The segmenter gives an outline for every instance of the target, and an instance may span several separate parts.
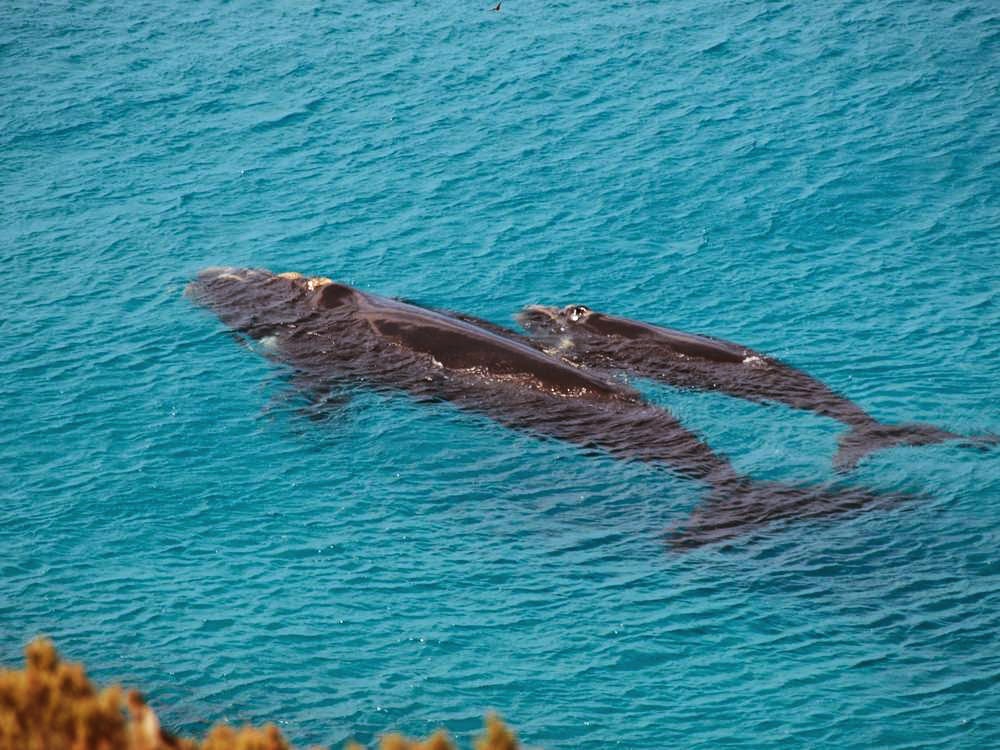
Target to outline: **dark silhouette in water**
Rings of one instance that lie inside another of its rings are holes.
[[[406,392],[420,401],[447,401],[459,408],[483,414],[507,426],[605,451],[616,457],[665,464],[683,476],[702,481],[711,488],[705,510],[672,536],[674,547],[690,547],[734,536],[778,519],[836,514],[888,499],[860,489],[834,490],[799,488],[771,482],[757,482],[738,473],[725,457],[718,455],[667,412],[643,401],[637,393],[618,383],[545,354],[494,327],[493,331],[447,314],[360,291],[327,279],[249,269],[208,269],[188,286],[190,296],[215,312],[228,327],[259,342],[269,357],[288,363],[296,370],[296,383],[320,399],[340,384],[360,384],[377,390]]]
[[[887,425],[878,421],[856,404],[833,391],[817,379],[778,360],[735,343],[600,313],[581,305],[573,305],[561,308],[532,305],[518,316],[519,323],[541,342],[572,362],[594,368],[621,369],[680,388],[718,391],[755,402],[776,402],[838,420],[852,428],[841,436],[834,464],[839,471],[851,469],[869,452],[895,445],[926,445],[954,439],[978,447],[997,442],[997,436],[966,437],[926,424]]]

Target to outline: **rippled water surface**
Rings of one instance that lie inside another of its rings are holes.
[[[548,748],[1000,747],[1000,454],[946,445],[881,451],[860,465],[851,482],[923,497],[900,509],[774,526],[726,545],[672,554],[661,534],[703,500],[704,488],[653,466],[623,462],[517,432],[446,406],[362,393],[322,422],[306,418],[282,371],[232,340],[219,322],[182,295],[200,267],[223,264],[321,273],[371,291],[467,311],[503,324],[525,303],[580,304],[737,341],[802,367],[888,422],[924,420],[962,433],[1000,431],[996,389],[1000,371],[1000,120],[1000,14],[994,2],[767,2],[505,3],[498,14],[485,3],[14,3],[0,5],[0,263],[0,662],[14,665],[26,640],[43,631],[99,678],[143,686],[171,729],[198,733],[210,723],[276,720],[296,744],[370,741],[387,728],[422,734],[443,723],[465,741],[491,707],[509,717],[527,743]],[[839,424],[797,411],[636,384],[753,477],[809,483],[829,480]]]

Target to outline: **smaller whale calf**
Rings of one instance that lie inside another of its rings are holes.
[[[851,428],[840,437],[833,465],[840,471],[850,470],[870,452],[896,445],[916,446],[956,440],[977,448],[999,442],[997,435],[963,436],[931,425],[915,423],[893,425],[880,422],[851,400],[839,394],[814,377],[775,358],[736,343],[595,311],[581,304],[558,307],[531,305],[518,314],[518,322],[541,344],[578,365],[607,370],[622,370],[678,388],[718,392],[756,402],[775,402],[835,419]]]

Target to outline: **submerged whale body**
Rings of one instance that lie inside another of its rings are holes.
[[[551,356],[513,337],[455,316],[362,291],[327,279],[253,269],[226,268],[205,270],[188,286],[188,296],[215,312],[226,325],[238,333],[266,343],[266,354],[295,368],[297,381],[318,397],[342,384],[406,393],[422,401],[440,401],[487,416],[509,427],[608,452],[611,456],[667,465],[680,475],[703,482],[711,489],[702,511],[674,531],[669,541],[680,549],[733,537],[779,519],[840,513],[888,499],[859,489],[834,491],[755,481],[738,473],[725,457],[717,454],[666,411],[643,401],[637,393],[614,381]]]
[[[533,305],[519,313],[518,320],[540,343],[557,347],[562,356],[578,364],[600,369],[620,369],[679,388],[716,391],[755,402],[773,402],[808,411],[840,421],[851,429],[841,436],[834,464],[840,470],[852,469],[869,452],[895,445],[926,445],[954,439],[978,447],[998,442],[996,436],[966,437],[926,424],[892,425],[881,423],[856,404],[806,373],[779,360],[736,343],[597,312],[581,305],[572,305],[562,308]]]

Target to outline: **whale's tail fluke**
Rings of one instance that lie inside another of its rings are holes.
[[[842,472],[852,470],[868,453],[895,446],[917,446],[934,444],[952,440],[960,441],[963,446],[985,449],[1000,442],[1000,435],[964,436],[926,424],[913,423],[897,425],[889,425],[873,422],[872,423],[854,427],[839,438],[838,449],[833,462],[836,470]]]
[[[692,512],[689,517],[670,528],[667,533],[667,543],[674,551],[682,551],[719,543],[759,531],[765,527],[784,520],[813,519],[851,514],[862,510],[887,509],[914,500],[917,496],[904,493],[879,493],[862,488],[802,487],[775,482],[744,481],[716,486],[708,498]]]

